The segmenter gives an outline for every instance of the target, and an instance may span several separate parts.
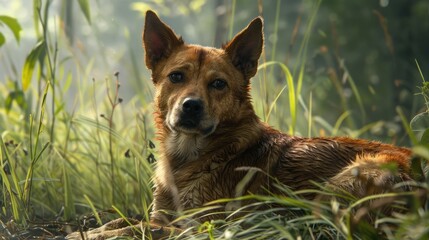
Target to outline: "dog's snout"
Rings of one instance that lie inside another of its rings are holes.
[[[201,100],[197,98],[185,98],[183,102],[182,103],[182,108],[180,117],[179,124],[180,125],[186,128],[195,128],[199,125],[203,115],[204,107],[202,100]]]
[[[185,114],[188,114],[192,116],[200,116],[203,110],[203,104],[201,100],[197,99],[190,98],[186,98],[183,102],[182,109]]]

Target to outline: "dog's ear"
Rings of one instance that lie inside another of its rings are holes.
[[[242,72],[246,80],[247,80],[254,76],[257,72],[258,60],[262,52],[263,46],[263,21],[261,17],[257,17],[244,29],[233,38],[230,42],[223,46],[223,48],[230,57],[235,67]]]
[[[156,63],[164,58],[167,58],[172,52],[176,48],[184,43],[181,37],[177,37],[171,28],[161,21],[157,15],[152,11],[146,11],[145,24],[143,34],[143,43],[145,51],[145,59],[147,67],[152,70]]]

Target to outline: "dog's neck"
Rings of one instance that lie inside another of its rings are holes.
[[[161,146],[164,151],[164,158],[172,164],[175,165],[192,162],[198,160],[206,155],[209,155],[215,158],[227,161],[227,156],[230,157],[247,148],[260,138],[260,136],[266,126],[256,116],[248,118],[239,123],[230,124],[226,123],[219,126],[218,127],[215,132],[208,136],[194,135],[190,135],[178,132],[169,131],[165,126],[163,134],[162,132]]]
[[[178,132],[170,132],[165,139],[165,143],[166,155],[172,157],[176,158],[180,161],[192,161],[196,160],[200,156],[201,152],[205,147],[206,143],[206,139],[204,137],[196,135],[190,135]]]

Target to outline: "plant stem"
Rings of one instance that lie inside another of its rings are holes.
[[[107,83],[107,93],[108,97],[111,107],[111,111],[108,119],[109,129],[109,149],[110,163],[111,181],[112,195],[111,199],[113,204],[115,204],[116,200],[116,195],[115,186],[116,182],[115,177],[115,159],[113,149],[113,131],[114,127],[113,120],[115,110],[119,103],[121,102],[118,95],[120,86],[119,81],[119,73],[115,73],[116,81],[115,88],[115,92],[113,98],[112,97],[111,98],[109,85]]]

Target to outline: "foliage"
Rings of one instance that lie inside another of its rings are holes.
[[[20,25],[16,19],[12,17],[8,16],[2,15],[0,17],[0,26],[6,25],[4,26],[6,26],[11,30],[17,42],[21,41],[20,40],[20,31],[22,30]],[[0,31],[0,47],[4,44],[6,40],[3,34]]]
[[[140,36],[132,26],[121,32],[126,23],[115,24],[105,20],[96,10],[101,6],[86,0],[68,1],[34,0],[32,9],[35,37],[30,40],[23,38],[30,30],[23,27],[18,18],[0,14],[0,71],[4,80],[0,84],[0,169],[1,237],[27,238],[35,234],[44,236],[63,235],[70,229],[93,227],[118,216],[132,216],[147,220],[152,198],[152,172],[157,153],[152,118],[152,88],[148,73],[141,70],[142,62],[134,47],[140,45],[140,39],[129,39],[129,34]],[[125,7],[134,9],[127,22],[133,22],[146,8],[154,8],[166,15],[202,19],[184,27],[172,20],[174,28],[189,34],[199,26],[204,30],[212,23],[208,14],[219,13],[212,19],[226,22],[217,32],[223,41],[257,13],[265,14],[266,49],[257,75],[253,80],[252,94],[256,111],[264,121],[292,134],[313,136],[328,135],[372,136],[380,129],[394,129],[377,137],[412,144],[416,157],[413,161],[413,173],[420,182],[413,183],[419,190],[416,195],[395,193],[352,200],[347,194],[338,197],[347,201],[309,201],[282,185],[277,186],[284,192],[284,196],[245,196],[239,199],[222,199],[206,206],[215,210],[220,203],[253,200],[253,205],[236,209],[224,220],[202,223],[184,232],[186,238],[191,230],[199,233],[191,237],[198,239],[216,238],[243,239],[265,238],[306,239],[402,238],[425,239],[429,234],[426,226],[429,221],[428,200],[418,203],[421,196],[429,194],[427,162],[429,158],[428,83],[424,77],[425,70],[418,67],[420,93],[409,102],[393,105],[388,101],[378,103],[396,115],[385,116],[372,114],[369,99],[377,99],[384,94],[383,86],[374,84],[366,86],[357,70],[360,66],[339,53],[336,36],[322,24],[327,19],[320,17],[330,7],[336,8],[336,16],[346,14],[341,4],[304,1],[298,6],[291,2],[292,9],[302,8],[304,12],[299,15],[286,9],[283,1],[259,2],[251,6],[245,1],[233,1],[224,5],[213,1],[192,0],[183,2],[165,1],[123,3],[112,3],[114,11],[122,12]],[[390,204],[393,196],[396,207],[410,210],[394,216],[384,216],[378,208],[369,209],[368,205],[374,198],[381,199],[382,204]],[[27,53],[10,51],[9,31],[21,48],[31,45]],[[386,39],[392,38],[380,11],[376,15]],[[417,6],[428,6],[422,1],[416,1],[412,6],[411,20],[422,15]],[[103,39],[114,39],[124,35],[121,46],[111,41],[112,48],[107,47]],[[85,41],[77,26],[93,34],[95,39]],[[373,222],[357,221],[356,212],[373,218]],[[257,212],[251,209],[269,204],[277,207]],[[125,71],[109,74],[116,65],[111,62],[118,62]],[[285,13],[290,13],[297,21],[286,24]],[[377,38],[380,30],[367,30],[370,38]],[[321,185],[318,190],[305,190],[334,195]],[[205,210],[204,208],[186,212],[184,218]],[[212,35],[207,33],[196,37],[205,41]],[[349,16],[344,17],[344,22],[334,22],[342,29]],[[283,32],[290,33],[292,39],[285,41]],[[388,51],[392,53],[392,45],[385,40]],[[47,228],[45,222],[51,222],[54,229]],[[103,25],[108,25],[108,32],[102,32]],[[278,215],[275,210],[281,210],[286,214]],[[355,4],[359,7],[366,6],[364,2]],[[416,59],[422,62],[426,65],[427,59]],[[45,229],[45,233],[36,232],[41,228]],[[363,36],[352,41],[363,40]]]

